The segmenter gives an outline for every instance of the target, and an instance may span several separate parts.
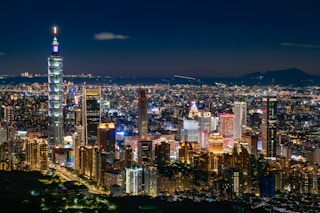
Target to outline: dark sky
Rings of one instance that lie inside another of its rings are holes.
[[[194,77],[215,76],[224,77],[241,75],[259,71],[277,70],[295,67],[301,69],[310,74],[320,74],[320,1],[314,0],[218,0],[85,0],[58,0],[54,1],[50,0],[32,1],[0,0],[0,74],[19,74],[23,72],[36,73],[47,73],[47,57],[51,54],[52,27],[56,25],[59,29],[58,39],[60,46],[61,54],[64,59],[64,74],[91,73],[95,75],[124,76],[150,76],[169,77],[175,75],[182,75]]]

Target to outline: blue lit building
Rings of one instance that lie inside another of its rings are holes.
[[[48,142],[49,146],[63,146],[63,104],[63,72],[62,74],[63,68],[63,59],[59,53],[59,44],[56,37],[57,32],[57,28],[54,26],[54,36],[52,44],[52,52],[48,59],[48,114],[49,118],[48,135]]]

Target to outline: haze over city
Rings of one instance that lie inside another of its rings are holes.
[[[62,55],[64,59],[64,74],[91,73],[95,75],[150,77],[158,77],[180,75],[195,77],[214,76],[240,76],[248,73],[291,68],[296,67],[310,74],[318,74],[320,69],[320,33],[319,24],[320,16],[318,9],[320,5],[319,1],[233,1],[211,1],[207,0],[193,1],[166,0],[162,1],[130,1],[126,0],[118,1],[58,1],[22,1],[18,3],[14,1],[5,1],[0,3],[0,19],[1,29],[0,52],[0,74],[14,74],[18,75],[23,72],[36,73],[47,73],[47,58],[50,54],[52,38],[52,26],[58,26],[59,30],[58,38]]]

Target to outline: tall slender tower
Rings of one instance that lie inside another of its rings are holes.
[[[56,37],[57,33],[57,29],[55,26],[53,29],[54,36],[52,44],[52,52],[48,60],[48,107],[49,107],[48,111],[49,121],[48,136],[48,140],[49,146],[59,145],[63,146],[63,110],[62,106],[63,100],[63,59],[59,53],[59,44]]]
[[[267,95],[262,98],[262,113],[263,111],[262,118],[261,128],[262,140],[262,148],[266,156],[267,157],[271,158],[272,157],[276,157],[276,151],[277,137],[276,133],[277,127],[277,99],[276,95]]]
[[[246,123],[247,111],[247,107],[246,102],[235,102],[234,105],[234,112],[235,118],[234,122],[235,126],[234,139],[242,139],[243,132],[244,134],[246,130]]]
[[[140,88],[139,91],[138,110],[138,117],[139,115],[138,122],[138,128],[139,140],[146,140],[148,134],[147,119],[147,107],[148,103],[146,95],[145,89]]]

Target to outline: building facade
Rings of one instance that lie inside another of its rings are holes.
[[[85,145],[93,145],[97,144],[97,137],[98,125],[100,124],[101,120],[101,112],[100,114],[101,108],[101,88],[99,87],[87,87],[85,84],[83,87],[83,110],[83,120],[84,132],[83,136],[84,136],[83,140]]]
[[[60,55],[59,50],[59,44],[56,37],[56,28],[54,28],[54,38],[52,44],[52,51],[50,56],[48,59],[48,109],[49,122],[48,135],[48,142],[50,146],[54,146],[59,145],[63,146],[64,141],[63,138],[63,96],[63,59]]]
[[[277,99],[275,95],[269,95],[262,98],[262,118],[261,125],[262,147],[264,154],[265,152],[266,157],[272,158],[276,157],[276,148],[277,136],[276,132],[277,128]]]
[[[235,121],[234,119],[235,124],[234,139],[242,139],[243,135],[244,134],[246,130],[247,120],[247,107],[246,102],[235,102],[234,105],[234,109]]]

